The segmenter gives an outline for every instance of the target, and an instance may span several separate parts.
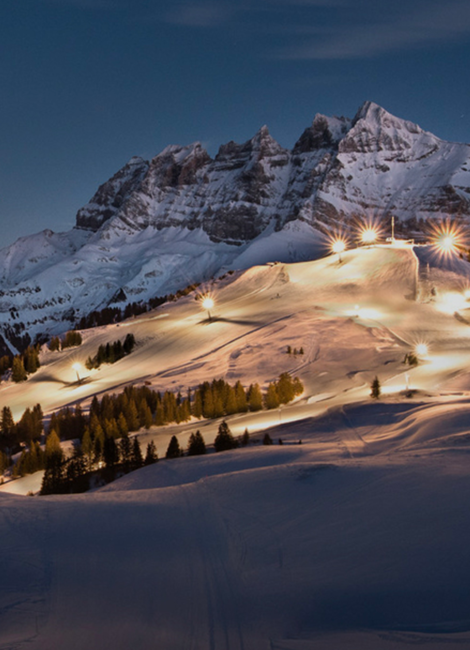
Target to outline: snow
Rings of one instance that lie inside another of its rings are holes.
[[[46,412],[81,401],[85,406],[93,395],[148,381],[154,389],[183,389],[213,377],[265,384],[286,370],[302,379],[306,392],[292,404],[272,411],[234,415],[227,420],[236,436],[248,427],[253,444],[230,452],[159,462],[85,495],[24,498],[0,490],[0,553],[5,562],[0,593],[0,645],[11,648],[100,648],[227,649],[260,650],[397,650],[414,644],[440,650],[470,647],[468,541],[470,533],[468,461],[470,457],[470,332],[465,299],[458,317],[439,309],[439,298],[468,282],[468,262],[440,263],[427,248],[378,246],[345,251],[341,265],[335,255],[307,262],[256,266],[204,286],[215,298],[214,320],[209,322],[192,295],[124,323],[83,332],[83,346],[59,353],[43,350],[41,368],[25,385],[0,384],[0,405],[10,404],[16,416],[39,400]],[[131,330],[137,341],[135,352],[117,363],[91,372],[82,385],[77,385],[71,364],[86,359],[100,344],[122,338]],[[194,421],[138,432],[142,444],[153,438],[162,458],[171,435],[176,434],[183,446],[197,427],[210,444],[219,422]],[[403,364],[404,356],[420,338],[429,341],[430,352],[414,369]],[[370,400],[370,381],[379,376],[384,398]],[[287,355],[286,346],[304,347],[304,355]],[[270,448],[259,443],[266,430],[275,441]]]
[[[98,189],[92,200],[77,213],[78,229],[57,235],[48,231],[22,239],[0,252],[0,329],[12,338],[8,330],[14,309],[16,330],[23,326],[31,337],[60,334],[90,312],[107,306],[122,289],[129,303],[164,295],[209,278],[228,268],[242,269],[269,261],[290,262],[316,258],[323,254],[318,224],[330,230],[355,220],[383,221],[392,215],[404,222],[413,219],[432,222],[453,215],[460,200],[459,215],[466,220],[465,206],[470,196],[469,145],[445,142],[410,122],[394,117],[376,104],[367,101],[353,120],[316,115],[312,128],[313,139],[323,133],[318,145],[301,146],[291,152],[282,148],[263,126],[251,140],[239,145],[233,142],[223,145],[213,161],[198,142],[186,146],[170,145],[148,163],[136,156]]]

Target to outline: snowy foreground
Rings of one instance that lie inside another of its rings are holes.
[[[423,644],[428,649],[470,648],[470,514],[468,505],[470,494],[470,332],[466,294],[470,264],[460,261],[440,263],[427,249],[374,248],[347,252],[341,265],[333,258],[293,265],[257,267],[217,283],[215,321],[208,323],[191,296],[130,322],[86,332],[84,345],[67,353],[44,353],[40,371],[24,385],[1,385],[0,402],[12,406],[16,416],[39,400],[46,412],[80,400],[85,405],[94,393],[121,390],[126,383],[150,382],[153,388],[184,388],[213,377],[265,384],[287,370],[303,379],[306,391],[296,403],[275,411],[233,416],[228,423],[236,435],[247,427],[255,440],[267,429],[276,444],[159,463],[133,473],[99,491],[78,496],[26,497],[0,492],[1,539],[0,648],[62,649],[263,650],[395,650]],[[95,352],[98,344],[124,336],[132,330],[139,345],[128,358],[90,373],[83,385],[77,386],[71,364]],[[183,444],[197,427],[210,443],[219,423],[192,423],[141,432],[142,443],[153,437],[162,456],[173,432]],[[430,352],[414,370],[402,364],[404,355],[424,340]],[[382,383],[383,399],[371,401],[369,383],[377,375]],[[304,347],[305,355],[286,355],[286,346]]]

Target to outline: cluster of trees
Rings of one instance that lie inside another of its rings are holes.
[[[403,363],[407,364],[412,367],[414,367],[418,365],[418,357],[413,352],[409,352],[405,354],[405,355]]]
[[[247,428],[239,440],[235,439],[225,419],[219,424],[217,436],[214,441],[214,448],[216,452],[224,451],[237,448],[241,445],[246,446],[249,442],[249,434]],[[203,437],[198,429],[195,433],[191,433],[188,441],[187,456],[204,455],[208,451]],[[169,443],[165,457],[167,459],[172,459],[181,457],[185,455],[176,436],[174,434]]]
[[[126,305],[124,309],[117,307],[107,307],[100,310],[95,310],[80,319],[77,325],[77,329],[88,329],[110,324],[120,322],[125,319],[145,313],[148,309],[146,304],[134,302]]]
[[[51,415],[48,432],[59,440],[78,440],[84,455],[88,460],[87,468],[92,464],[104,462],[107,467],[111,464],[105,460],[105,450],[112,445],[109,441],[127,438],[128,434],[143,428],[187,421],[193,416],[199,418],[215,418],[239,412],[256,411],[266,408],[275,408],[281,404],[286,404],[304,390],[299,378],[293,378],[287,373],[282,373],[277,382],[271,382],[264,397],[258,384],[251,384],[246,391],[239,381],[233,386],[221,379],[201,383],[193,394],[189,389],[185,396],[168,391],[161,393],[153,390],[147,386],[128,386],[119,394],[104,394],[102,398],[94,397],[88,414],[84,414],[80,406],[66,407]],[[43,415],[41,407],[38,403],[33,409],[27,408],[18,423],[14,422],[10,408],[3,407],[0,418],[0,452],[5,454],[2,464],[8,463],[10,456],[27,446],[21,468],[22,473],[40,469],[40,464],[33,470],[35,457],[39,460],[40,454],[32,447],[40,440],[43,433]],[[200,436],[198,431],[188,450],[189,455],[195,454],[195,449],[202,448]],[[221,443],[216,440],[215,447],[218,452],[218,445],[228,444],[223,430]]]
[[[15,424],[10,407],[6,406],[2,408],[0,419],[0,451],[7,453],[9,455],[16,453],[20,450],[22,443],[30,444],[33,441],[40,440],[43,430],[43,412],[39,403],[32,409],[28,407],[24,412],[20,420]]]
[[[106,363],[111,364],[116,362],[131,353],[135,345],[135,338],[133,334],[129,333],[125,338],[124,343],[119,340],[112,343],[108,343],[105,345],[100,345],[96,354],[94,357],[88,357],[85,366],[90,370],[94,368],[98,368],[102,363]]]
[[[297,377],[293,379],[289,373],[282,373],[278,381],[269,383],[266,393],[263,397],[259,384],[255,383],[250,385],[246,391],[238,380],[233,386],[221,379],[203,383],[195,390],[194,397],[191,407],[191,414],[196,417],[213,418],[250,411],[258,411],[264,408],[271,409],[287,403],[303,392],[303,385]]]
[[[96,310],[85,316],[80,319],[77,325],[77,329],[87,329],[119,322],[126,319],[145,313],[167,302],[176,300],[179,298],[187,295],[198,287],[199,283],[190,285],[174,294],[169,294],[152,298],[147,301],[128,303],[124,308],[116,307],[107,307],[101,310]],[[125,301],[125,294],[123,298]]]
[[[291,345],[288,345],[287,348],[287,354],[292,354],[296,355],[298,354],[302,355],[304,354],[304,350],[302,346],[298,351],[296,347],[292,349]]]
[[[49,342],[48,346],[49,350],[53,351],[57,351],[72,347],[80,346],[82,343],[82,337],[79,331],[73,330],[69,330],[65,335],[62,341],[59,336],[52,337]]]
[[[51,431],[47,437],[44,458],[45,471],[41,488],[41,494],[59,494],[85,491],[89,489],[93,479],[97,478],[103,483],[109,482],[121,475],[159,461],[155,445],[152,441],[148,444],[145,457],[143,457],[138,437],[131,439],[127,434],[122,436],[118,442],[112,436],[106,436],[100,449],[93,445],[89,444],[89,439],[85,435],[82,442],[75,445],[71,458],[65,458],[60,443],[59,437],[55,431]]]
[[[39,356],[40,346],[38,343],[37,345],[29,346],[20,354],[13,356],[4,355],[0,359],[0,376],[10,369],[12,370],[12,380],[17,383],[27,380],[28,374],[35,373],[40,366]]]
[[[13,469],[13,477],[19,477],[36,472],[36,471],[44,469],[45,465],[45,453],[42,449],[38,441],[32,441],[28,450],[24,449],[22,450],[20,458],[16,462]]]

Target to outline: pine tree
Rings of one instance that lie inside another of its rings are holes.
[[[147,444],[146,454],[144,462],[145,465],[149,465],[157,462],[158,460],[158,456],[155,444],[153,440],[152,440]]]
[[[141,450],[140,444],[137,435],[133,439],[131,450],[131,467],[133,470],[138,469],[142,467],[144,463]]]
[[[380,382],[377,376],[373,379],[373,380],[371,384],[371,394],[370,392],[371,397],[377,399],[380,397],[381,393],[381,387]]]
[[[276,387],[275,383],[270,383],[268,386],[267,392],[265,396],[264,402],[267,409],[271,409],[279,407],[279,398]]]
[[[226,398],[224,406],[224,410],[227,415],[238,413],[236,393],[235,390],[232,386],[227,385]]]
[[[166,453],[166,458],[169,459],[177,458],[182,456],[182,451],[179,444],[178,440],[174,434],[169,443]]]
[[[295,396],[302,394],[304,390],[304,387],[301,381],[298,377],[295,377],[293,381],[293,385],[294,391]]]
[[[209,419],[214,417],[214,402],[213,397],[212,390],[209,386],[204,392],[203,401],[203,416]]]
[[[191,433],[188,443],[188,456],[202,455],[206,453],[206,447],[205,442],[202,435],[198,429],[195,434]]]
[[[128,435],[124,436],[119,442],[119,446],[121,462],[125,471],[129,471],[131,466],[132,452],[132,444],[130,439]]]
[[[218,430],[218,433],[214,441],[214,447],[216,452],[218,452],[232,449],[237,447],[237,443],[234,438],[232,434],[226,421],[225,420],[220,423]]]
[[[138,431],[139,427],[140,429],[139,423],[139,419],[137,410],[136,405],[134,399],[130,399],[129,402],[128,407],[125,413],[127,423],[129,432]]]
[[[162,402],[163,408],[164,423],[173,422],[176,420],[176,409],[177,407],[175,395],[169,391],[165,391]]]
[[[119,438],[120,437],[124,437],[128,435],[128,427],[126,419],[123,413],[124,412],[120,412],[117,423],[118,423]]]
[[[60,349],[60,340],[58,336],[56,336],[51,338],[49,342],[48,347],[50,351],[59,351]]]
[[[106,467],[112,470],[119,461],[119,451],[114,438],[112,437],[106,437],[104,441],[103,450],[103,457]]]
[[[286,404],[292,400],[295,396],[295,392],[293,384],[292,378],[288,372],[280,374],[279,381],[275,383],[279,404]],[[270,406],[269,406],[266,408],[275,408]]]
[[[24,365],[23,361],[20,356],[15,356],[13,360],[12,369],[12,381],[18,383],[26,380],[27,376]]]
[[[86,473],[87,467],[87,463],[83,451],[82,447],[79,443],[74,449],[73,453],[72,458],[68,461],[66,471],[66,476],[68,481],[74,481],[78,478]]]
[[[46,440],[45,461],[45,470],[41,490],[41,494],[48,494],[61,493],[64,488],[63,453],[61,447],[59,438],[54,429],[49,434]]]
[[[129,332],[126,337],[124,342],[123,347],[125,354],[130,354],[132,351],[135,345],[135,338],[133,334]]]
[[[89,428],[86,426],[82,441],[82,449],[85,457],[87,469],[91,469],[93,456],[93,444]]]
[[[203,406],[201,390],[199,387],[195,392],[194,396],[194,400],[192,406],[192,415],[198,419],[202,418],[203,414]]]
[[[260,411],[263,407],[263,403],[262,394],[259,386],[257,383],[250,385],[248,392],[248,400],[250,411]]]
[[[270,433],[265,433],[265,434],[262,441],[263,445],[272,445],[273,443],[272,439],[269,434]]]
[[[246,446],[248,445],[250,440],[249,433],[247,428],[245,428],[245,430],[241,438],[241,442],[242,446]]]
[[[1,477],[8,468],[10,465],[10,460],[6,453],[2,451],[0,451],[0,483],[1,481]]]
[[[244,389],[240,381],[237,381],[235,385],[236,404],[236,408],[238,413],[242,413],[248,411],[248,406],[246,394]]]
[[[104,441],[105,439],[103,430],[100,424],[96,429],[93,436],[93,457],[95,463],[100,463],[103,457]]]
[[[2,408],[2,412],[0,422],[0,446],[3,448],[7,447],[9,448],[13,446],[15,437],[15,425],[10,407],[5,406]]]

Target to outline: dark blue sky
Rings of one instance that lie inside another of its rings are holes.
[[[47,228],[60,232],[73,226],[76,210],[89,200],[98,186],[136,154],[150,159],[170,143],[187,144],[199,139],[214,156],[220,144],[232,139],[243,143],[265,123],[282,146],[291,147],[317,112],[352,117],[365,99],[375,101],[392,113],[415,122],[444,139],[470,142],[470,1],[463,0],[287,0],[0,0],[0,113],[1,135],[0,160],[0,215],[2,226],[1,248],[18,237]]]

